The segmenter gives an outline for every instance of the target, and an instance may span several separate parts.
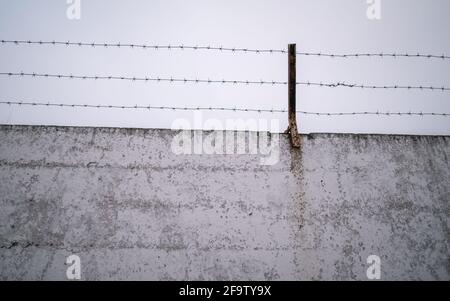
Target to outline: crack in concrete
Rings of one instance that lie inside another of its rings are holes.
[[[234,172],[238,171],[243,172],[289,172],[291,168],[272,168],[272,166],[263,166],[251,168],[241,168],[234,166],[230,167],[224,166],[203,166],[186,164],[182,164],[170,166],[160,166],[145,164],[130,164],[126,165],[110,164],[101,164],[97,162],[79,163],[48,162],[44,159],[39,160],[21,161],[9,161],[1,158],[0,162],[0,166],[23,168],[88,168],[103,169],[107,168],[114,169],[139,170],[147,170],[162,171],[171,170],[180,171],[189,170],[207,172]]]

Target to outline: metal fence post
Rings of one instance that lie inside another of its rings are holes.
[[[292,146],[296,148],[300,148],[300,137],[298,131],[296,120],[296,44],[289,44],[288,47],[288,124],[289,122],[287,132],[289,133]]]

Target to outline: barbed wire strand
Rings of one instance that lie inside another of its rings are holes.
[[[250,80],[217,80],[192,78],[142,77],[118,76],[100,76],[84,75],[62,74],[36,73],[12,72],[0,72],[1,76],[39,77],[49,78],[68,79],[99,80],[123,80],[127,81],[160,82],[203,83],[233,84],[256,85],[287,85],[287,81],[272,81],[262,80],[258,81]],[[376,85],[358,84],[341,82],[333,83],[311,82],[297,82],[297,85],[322,87],[333,88],[343,87],[348,88],[373,89],[395,89],[418,90],[445,91],[450,91],[450,88],[445,86],[441,87],[420,85],[421,86],[413,85],[386,85],[382,86]]]
[[[310,86],[314,86],[334,88],[341,87],[351,88],[372,89],[393,89],[416,90],[422,90],[445,91],[449,91],[450,88],[445,86],[441,87],[421,85],[417,86],[418,85],[381,85],[383,86],[378,85],[358,84],[341,82],[333,83],[328,83],[306,82],[297,82],[297,85]]]
[[[61,74],[33,73],[26,73],[22,72],[18,73],[8,72],[0,72],[0,75],[5,76],[16,76],[35,77],[39,77],[64,79],[77,79],[100,80],[123,80],[127,81],[162,82],[170,82],[193,83],[211,83],[234,84],[248,84],[283,85],[287,85],[287,81],[267,81],[259,80],[261,81],[241,80],[226,80],[224,79],[220,80],[184,78],[164,77],[141,77],[119,76],[101,76],[83,75]]]
[[[263,49],[241,48],[233,47],[211,46],[174,45],[152,45],[144,44],[122,43],[73,42],[67,41],[42,41],[20,40],[0,40],[1,44],[30,45],[60,45],[86,47],[125,48],[164,50],[185,50],[200,50],[223,51],[236,53],[238,52],[263,54],[264,53],[280,53],[284,54],[288,51],[285,49]],[[450,56],[445,54],[439,55],[434,54],[412,53],[356,53],[340,54],[316,52],[297,52],[296,55],[307,56],[311,56],[335,58],[355,58],[372,57],[385,58],[389,57],[396,58],[417,58],[440,59],[445,60],[450,59]]]
[[[219,107],[177,107],[171,106],[133,105],[135,106],[127,105],[110,105],[78,104],[57,103],[43,102],[34,102],[12,101],[0,101],[0,104],[7,105],[30,106],[59,107],[82,108],[95,108],[99,109],[103,108],[110,109],[134,109],[157,110],[191,111],[199,111],[203,110],[212,111],[224,111],[247,112],[270,113],[287,113],[287,109],[264,109]],[[384,112],[376,111],[348,112],[314,112],[298,110],[297,113],[305,115],[330,116],[340,116],[363,115],[398,116],[439,116],[446,117],[450,116],[450,113],[411,112]]]

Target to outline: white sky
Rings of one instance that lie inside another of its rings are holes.
[[[297,43],[297,51],[350,53],[380,52],[450,54],[450,0],[381,0],[381,20],[367,20],[367,0],[263,0],[224,0],[220,1],[206,0],[129,0],[81,0],[81,20],[69,20],[66,15],[68,5],[65,0],[0,0],[0,40],[47,40],[174,45],[178,44],[271,49],[285,49],[288,43]],[[282,54],[254,54],[183,50],[155,50],[26,45],[0,45],[0,72],[25,72],[97,75],[149,76],[247,80],[287,81],[287,56]],[[287,87],[204,84],[160,83],[19,78],[0,76],[0,99],[8,101],[33,101],[75,103],[196,107],[202,106],[265,108],[287,108]],[[350,82],[381,85],[421,85],[450,86],[450,60],[403,58],[383,58],[337,59],[299,56],[297,60],[297,81]],[[450,92],[383,90],[337,89],[297,86],[297,109],[306,111],[325,112],[381,111],[390,112],[450,112]],[[170,128],[176,118],[193,119],[193,112],[35,107],[0,105],[0,124],[35,124],[159,128]],[[402,134],[450,134],[450,117],[369,116],[328,117],[298,115],[299,132],[397,133]],[[252,118],[279,119],[283,130],[287,123],[287,114],[203,112],[203,119]]]

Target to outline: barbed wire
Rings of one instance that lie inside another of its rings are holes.
[[[35,73],[13,72],[0,72],[0,75],[7,76],[15,76],[38,77],[68,79],[110,80],[140,81],[149,82],[149,81],[156,82],[170,82],[193,83],[210,83],[233,84],[255,84],[262,85],[260,84],[269,85],[287,85],[287,81],[266,81],[262,80],[258,81],[246,80],[226,80],[224,79],[220,80],[184,78],[164,77],[141,77],[119,76],[101,76],[83,75],[61,74]]]
[[[309,52],[297,52],[296,55],[309,56],[327,57],[334,58],[355,58],[372,57],[385,58],[389,57],[396,58],[417,58],[440,59],[445,60],[450,58],[450,57],[444,54],[440,55],[432,54],[426,54],[418,53],[414,54],[410,53],[382,53],[384,52],[378,53],[351,53],[343,54],[323,53],[319,52],[315,53]]]
[[[287,49],[260,49],[244,48],[215,46],[210,46],[174,45],[154,45],[144,44],[122,43],[73,42],[67,41],[51,41],[11,40],[0,40],[1,44],[12,44],[19,45],[23,44],[32,45],[60,45],[86,47],[122,48],[165,50],[202,50],[221,51],[237,53],[238,52],[262,54],[267,53],[271,54],[276,53],[287,54]],[[385,58],[389,57],[394,58],[417,58],[440,59],[445,60],[450,58],[447,54],[438,55],[434,54],[412,53],[354,53],[340,54],[316,52],[298,52],[295,54],[302,56],[311,56],[335,58],[355,58],[372,57]]]
[[[60,103],[40,102],[38,101],[34,102],[12,101],[0,101],[0,104],[7,105],[30,106],[58,107],[81,108],[113,109],[133,109],[156,110],[190,111],[223,111],[246,112],[271,113],[287,113],[287,109],[264,109],[244,108],[236,107],[232,108],[228,107],[178,107],[170,106],[138,105],[114,105],[74,104]],[[372,111],[350,112],[314,112],[298,110],[297,113],[305,115],[328,116],[341,116],[364,115],[396,116],[439,116],[446,117],[450,116],[450,113],[416,112],[388,112]]]
[[[63,74],[35,73],[13,72],[0,72],[0,76],[40,77],[48,78],[69,79],[98,80],[123,80],[127,81],[160,82],[168,82],[172,83],[176,82],[183,83],[206,83],[210,84],[214,83],[223,84],[233,84],[256,85],[287,85],[287,81],[272,81],[262,80],[258,81],[252,80],[219,80],[191,78],[157,77],[141,77],[119,76],[102,76]],[[418,90],[445,91],[449,91],[450,87],[445,87],[408,85],[386,85],[382,86],[376,85],[359,84],[340,82],[334,83],[308,82],[296,82],[297,85],[322,87],[333,88],[343,87],[348,88],[373,89],[395,89]]]
[[[14,45],[26,44],[33,45],[31,44],[46,45],[63,45],[68,46],[91,47],[116,48],[136,48],[160,50],[185,50],[210,50],[232,52],[264,53],[287,53],[286,49],[260,49],[242,48],[232,47],[214,46],[182,45],[154,45],[144,44],[122,43],[111,43],[81,42],[59,41],[48,41],[4,40],[0,40],[1,44],[16,44]]]
[[[421,90],[444,91],[449,91],[450,88],[445,86],[441,87],[432,86],[418,85],[420,86],[414,85],[375,85],[359,84],[340,82],[335,83],[331,83],[303,82],[297,82],[297,85],[310,86],[315,86],[333,88],[341,87],[350,88],[373,89],[384,89],[388,90],[392,89],[415,90]]]

